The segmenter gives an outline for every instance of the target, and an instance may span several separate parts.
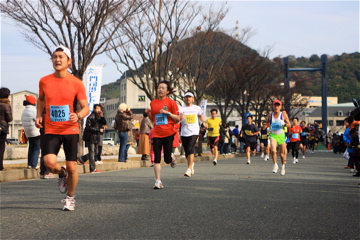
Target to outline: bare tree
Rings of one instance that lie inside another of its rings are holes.
[[[156,90],[159,82],[163,80],[167,80],[181,90],[184,88],[192,88],[192,86],[183,81],[190,77],[185,72],[187,61],[180,61],[179,58],[188,57],[190,56],[180,52],[178,47],[180,42],[204,30],[209,32],[216,28],[227,12],[223,7],[213,12],[211,5],[208,9],[194,1],[183,1],[175,0],[173,1],[151,0],[148,5],[144,6],[140,14],[136,15],[129,21],[125,21],[124,27],[116,32],[117,37],[112,40],[111,45],[114,50],[108,53],[113,62],[118,65],[118,70],[122,73],[120,66],[125,65],[128,70],[125,74],[130,80],[135,85],[144,92],[150,100],[156,98],[157,94]]]
[[[234,69],[227,63],[222,69],[222,71],[216,74],[216,78],[215,82],[206,89],[205,93],[208,100],[212,102],[216,105],[219,110],[220,115],[223,123],[226,123],[228,118],[231,114],[234,109],[235,105],[234,99],[234,95],[237,94],[237,87],[238,89],[237,83],[234,78],[235,74],[234,73]]]
[[[70,49],[73,61],[71,71],[73,75],[81,79],[87,68],[95,56],[103,53],[109,50],[109,42],[114,36],[114,34],[130,16],[136,12],[142,4],[142,1],[122,0],[42,0],[35,1],[30,0],[13,0],[5,2],[3,0],[0,4],[1,13],[16,22],[21,29],[23,29],[22,33],[26,40],[51,56],[53,52],[53,47],[61,43]],[[82,138],[80,138],[79,145],[79,155],[83,152],[83,145]],[[75,108],[78,107],[77,101],[74,101]]]
[[[259,120],[262,117],[266,108],[265,106],[273,93],[271,90],[271,84],[278,74],[274,69],[274,64],[263,54],[265,56],[260,56],[255,50],[248,50],[243,53],[243,57],[232,63],[233,68],[235,73],[235,77],[237,81],[237,94],[234,95],[233,101],[236,103],[235,108],[242,117],[251,110],[256,111],[262,116],[258,116]]]
[[[73,60],[72,74],[81,79],[88,65],[91,63],[95,56],[103,53],[109,50],[109,42],[114,36],[114,34],[131,15],[135,13],[142,4],[141,1],[121,0],[40,0],[36,1],[30,0],[12,0],[0,2],[1,11],[5,16],[15,21],[22,30],[22,33],[26,40],[51,56],[53,51],[53,47],[59,44],[62,44],[70,48]]]

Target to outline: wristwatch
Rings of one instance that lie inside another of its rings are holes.
[[[80,114],[77,114],[78,120],[79,122],[81,119],[81,118]]]

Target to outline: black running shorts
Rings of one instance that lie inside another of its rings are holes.
[[[46,134],[44,137],[44,144],[42,149],[41,149],[43,153],[42,155],[44,156],[48,154],[53,154],[57,155],[60,149],[61,145],[63,145],[65,156],[66,161],[76,161],[77,157],[78,149],[79,136],[78,134],[66,135]]]

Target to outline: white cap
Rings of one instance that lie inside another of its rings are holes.
[[[194,97],[194,95],[190,92],[186,92],[183,97],[185,97],[189,96]]]
[[[63,51],[69,58],[70,60],[71,58],[71,53],[69,49],[69,48],[66,47],[62,45],[57,45],[59,46],[56,46],[53,52],[56,52],[58,50]]]

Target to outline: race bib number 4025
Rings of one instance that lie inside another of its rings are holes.
[[[68,105],[58,106],[50,105],[50,121],[55,122],[62,122],[69,121],[70,115],[70,110]]]

